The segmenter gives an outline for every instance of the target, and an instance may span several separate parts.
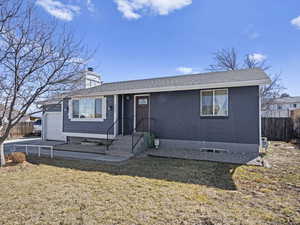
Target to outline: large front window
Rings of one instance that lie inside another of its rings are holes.
[[[228,116],[228,90],[226,89],[217,89],[215,90],[205,90],[201,91],[201,116]]]
[[[72,102],[72,118],[79,119],[88,119],[99,118],[103,118],[103,114],[102,109],[103,99],[101,98],[83,98],[79,99],[73,99]]]

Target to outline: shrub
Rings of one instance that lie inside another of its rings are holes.
[[[11,154],[11,158],[12,162],[17,163],[24,163],[22,162],[26,161],[26,155],[24,153],[20,152],[15,152]]]
[[[5,161],[7,162],[12,160],[11,155],[10,153],[9,155],[5,155]]]

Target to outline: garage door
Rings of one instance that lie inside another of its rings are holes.
[[[46,112],[45,119],[45,139],[50,140],[65,140],[65,138],[62,132],[62,113],[60,112],[48,112],[47,114]]]

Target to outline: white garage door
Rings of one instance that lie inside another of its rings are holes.
[[[45,119],[45,139],[50,140],[65,140],[65,138],[62,132],[62,113],[60,112],[48,112],[47,114],[46,112]]]

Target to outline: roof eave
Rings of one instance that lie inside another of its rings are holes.
[[[219,83],[203,84],[199,85],[195,85],[173,86],[168,87],[148,88],[138,89],[110,91],[105,92],[105,91],[86,94],[76,94],[68,96],[70,97],[84,97],[104,95],[128,94],[143,93],[163,92],[174,91],[194,90],[201,89],[221,88],[238,87],[251,86],[255,86],[266,85],[271,83],[271,81],[268,77],[268,79],[257,80],[247,81],[229,82]]]

